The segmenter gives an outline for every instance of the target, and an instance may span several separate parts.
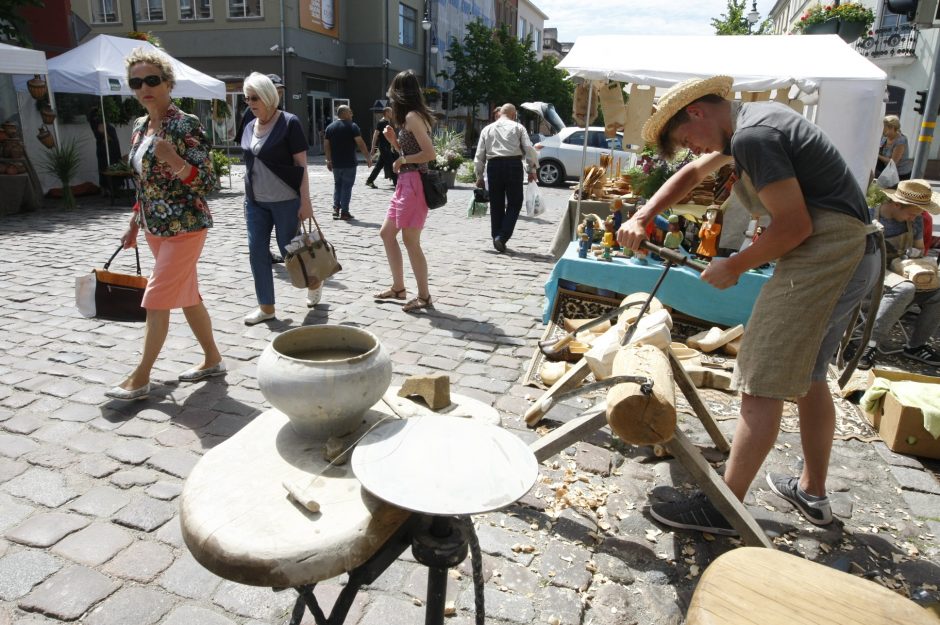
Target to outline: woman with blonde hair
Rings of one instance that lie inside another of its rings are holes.
[[[889,162],[894,161],[897,168],[900,180],[906,180],[910,179],[913,166],[913,160],[910,154],[909,143],[907,137],[901,133],[899,116],[889,115],[883,119],[883,135],[881,139],[875,175],[879,176]]]
[[[142,304],[147,312],[142,357],[136,368],[122,383],[105,393],[108,397],[124,400],[143,399],[149,395],[151,371],[168,334],[170,311],[180,307],[204,354],[202,363],[180,374],[179,381],[193,382],[225,373],[225,366],[213,336],[211,320],[198,290],[197,265],[207,234],[214,221],[204,197],[215,188],[216,180],[210,158],[210,145],[197,118],[179,110],[170,99],[175,80],[172,62],[164,54],[137,48],[126,59],[128,85],[148,113],[135,122],[128,159],[134,170],[138,192],[133,214],[121,240],[125,248],[136,247],[138,229],[142,226],[155,261]]]
[[[395,193],[392,198],[380,233],[385,249],[392,278],[391,288],[374,296],[376,300],[407,300],[404,279],[403,257],[397,238],[400,232],[417,284],[417,296],[404,304],[401,310],[408,312],[434,307],[429,290],[427,261],[420,243],[420,237],[428,214],[421,174],[427,172],[427,163],[435,159],[436,155],[431,138],[431,128],[434,122],[433,114],[426,104],[418,81],[413,71],[407,69],[394,77],[387,92],[395,124],[400,128],[397,138],[393,127],[389,126],[384,129],[385,137],[400,155],[392,167],[398,175]]]
[[[245,187],[246,197],[244,207],[248,238],[249,256],[258,308],[244,317],[246,326],[275,318],[275,297],[271,258],[269,250],[272,228],[276,233],[276,240],[282,256],[286,255],[285,248],[298,231],[301,221],[313,217],[307,168],[307,143],[300,120],[292,114],[278,109],[279,97],[276,87],[268,76],[253,71],[243,83],[244,97],[254,117],[245,127],[241,144],[246,164]],[[312,307],[319,303],[322,289],[321,285],[307,291],[307,306]]]

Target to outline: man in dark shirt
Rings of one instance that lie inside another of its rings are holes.
[[[362,138],[360,129],[352,120],[352,111],[349,106],[341,105],[336,110],[337,119],[326,128],[324,134],[324,147],[327,169],[333,173],[334,181],[333,219],[352,220],[353,216],[349,213],[349,204],[358,164],[355,152],[357,147],[365,158],[368,167],[372,166],[371,156]]]
[[[378,149],[378,159],[365,184],[372,188],[377,188],[374,182],[380,170],[384,169],[385,178],[392,180],[393,185],[397,184],[397,175],[393,170],[393,165],[394,161],[397,157],[389,142],[384,136],[384,129],[391,124],[392,116],[392,111],[390,107],[386,107],[383,112],[383,118],[379,121],[373,134],[371,149],[373,155]]]

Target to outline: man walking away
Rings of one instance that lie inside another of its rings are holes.
[[[324,135],[324,147],[327,169],[334,174],[333,220],[350,220],[354,218],[349,211],[349,205],[358,164],[355,152],[357,146],[365,158],[368,167],[372,166],[371,157],[363,140],[358,125],[352,122],[353,113],[350,106],[342,105],[337,108],[337,119],[326,128]]]
[[[371,153],[375,154],[378,149],[378,159],[365,184],[372,188],[376,188],[374,181],[378,175],[379,171],[384,169],[384,174],[386,178],[391,180],[394,186],[397,184],[397,175],[393,170],[393,164],[397,156],[393,150],[390,143],[384,136],[384,129],[391,124],[392,108],[386,107],[383,112],[383,117],[378,123],[372,137],[371,148]]]
[[[511,237],[523,202],[523,160],[527,164],[529,183],[536,180],[537,162],[534,149],[524,126],[516,122],[516,107],[511,104],[504,104],[500,109],[499,119],[485,127],[481,133],[474,161],[478,187],[484,187],[484,169],[487,177],[490,199],[491,233],[494,249],[503,254],[506,250],[506,244]]]

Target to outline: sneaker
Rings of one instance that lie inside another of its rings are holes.
[[[377,189],[378,187],[371,181],[366,181],[364,185],[373,189]]]
[[[809,521],[818,526],[827,525],[832,522],[832,517],[830,503],[828,497],[819,498],[804,493],[799,487],[799,478],[771,473],[767,473],[766,481],[773,492],[790,503]]]
[[[339,220],[341,216],[340,213],[340,209],[336,208],[333,209],[332,218],[335,220]]]
[[[339,219],[346,221],[353,220],[355,219],[353,215],[352,215],[348,212],[342,212],[340,215]]]
[[[699,491],[689,498],[675,502],[664,502],[651,505],[650,512],[652,517],[663,524],[674,528],[696,530],[713,534],[737,537],[738,533],[725,518],[722,513],[717,510],[704,493]]]
[[[940,354],[928,345],[926,344],[915,348],[905,348],[902,353],[905,356],[909,358],[932,366],[940,366]]]
[[[262,322],[270,320],[275,318],[275,313],[266,313],[259,308],[244,317],[244,325],[252,326]]]
[[[869,345],[865,346],[857,364],[857,370],[868,370],[875,366],[877,350],[877,346]]]
[[[269,252],[270,254],[272,264],[283,264],[284,260],[282,256],[273,252]]]
[[[320,302],[323,288],[322,285],[318,287],[313,289],[307,289],[306,302],[306,306],[310,308],[314,307]]]

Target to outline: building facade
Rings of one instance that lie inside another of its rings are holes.
[[[529,0],[519,0],[518,9],[517,29],[516,34],[519,39],[524,41],[527,36],[531,37],[532,46],[537,58],[540,60],[543,56],[544,24],[548,17],[534,3]]]

